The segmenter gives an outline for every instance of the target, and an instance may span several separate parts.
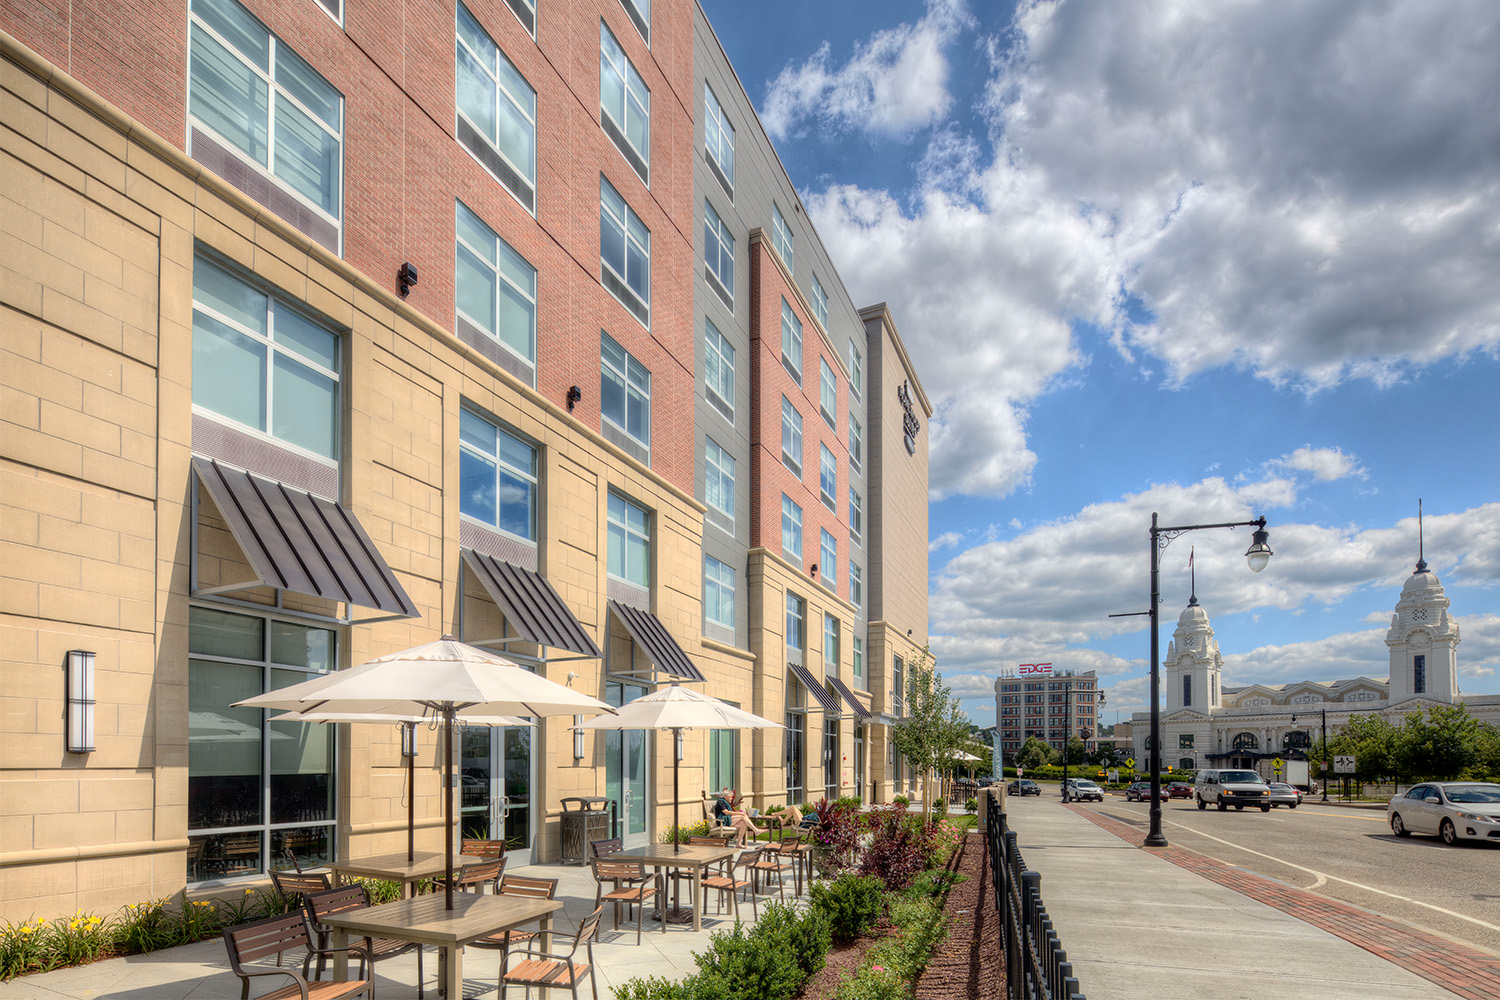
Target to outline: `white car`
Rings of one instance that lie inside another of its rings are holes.
[[[1065,801],[1085,801],[1092,800],[1102,802],[1104,796],[1103,789],[1090,779],[1069,779],[1063,790],[1063,797]]]
[[[1294,810],[1301,800],[1302,793],[1295,787],[1289,784],[1280,782],[1271,782],[1268,786],[1270,790],[1268,798],[1272,806],[1285,805]]]
[[[1463,839],[1485,840],[1500,844],[1500,784],[1484,782],[1429,782],[1414,786],[1405,793],[1392,797],[1387,804],[1388,818],[1392,832],[1399,837],[1417,833],[1438,835],[1447,844],[1452,845]]]

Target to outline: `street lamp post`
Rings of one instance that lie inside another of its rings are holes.
[[[1217,528],[1256,527],[1251,545],[1245,553],[1250,570],[1257,573],[1264,569],[1273,553],[1269,547],[1265,516],[1249,521],[1163,527],[1158,525],[1158,513],[1153,511],[1150,532],[1150,604],[1147,611],[1110,616],[1149,615],[1151,671],[1150,678],[1150,701],[1149,762],[1151,778],[1150,826],[1143,846],[1154,847],[1169,846],[1161,828],[1160,790],[1161,786],[1159,642],[1158,629],[1159,579],[1159,555],[1172,540],[1187,531]]]
[[[1326,769],[1327,763],[1327,733],[1326,708],[1320,710],[1322,735],[1321,755],[1323,759],[1319,762],[1322,768],[1321,776],[1323,788],[1322,793],[1322,801],[1327,801],[1327,785],[1328,773]],[[1295,712],[1292,717],[1292,723],[1296,724],[1297,718]]]

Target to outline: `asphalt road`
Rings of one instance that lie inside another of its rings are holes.
[[[1322,894],[1500,955],[1500,845],[1469,843],[1450,848],[1434,837],[1397,838],[1390,833],[1385,811],[1305,801],[1295,809],[1200,811],[1191,800],[1173,800],[1163,805],[1162,832],[1171,843],[1303,889]],[[1126,802],[1121,795],[1110,795],[1104,803],[1080,804],[1140,828],[1143,839],[1149,824],[1147,803]],[[1044,797],[1058,795],[1054,789],[1044,789]]]

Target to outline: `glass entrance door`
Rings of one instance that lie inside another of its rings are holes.
[[[461,837],[505,840],[509,866],[530,864],[534,838],[533,817],[534,760],[531,750],[533,729],[529,727],[462,727],[460,739],[460,821]]]
[[[641,846],[652,842],[649,832],[648,730],[600,730],[605,742],[606,780],[605,795],[614,801],[619,824],[619,833],[625,846]],[[644,686],[618,682],[607,682],[605,700],[614,708],[647,693]]]

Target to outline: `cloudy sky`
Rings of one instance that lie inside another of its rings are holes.
[[[854,3],[701,0],[856,303],[888,301],[937,410],[931,423],[931,630],[941,669],[976,723],[993,723],[992,677],[1022,661],[1100,671],[1107,694],[1105,721],[1145,707],[1149,647],[1143,618],[1107,618],[1148,605],[1148,528],[1153,510],[1169,525],[1268,517],[1275,558],[1259,576],[1245,568],[1248,530],[1191,532],[1162,555],[1163,647],[1189,594],[1188,558],[1196,548],[1197,592],[1218,633],[1227,684],[1388,675],[1384,628],[1417,555],[1417,498],[1425,500],[1426,552],[1461,625],[1461,690],[1500,694],[1500,115],[1500,4],[1444,2],[1105,3],[879,0]]]

